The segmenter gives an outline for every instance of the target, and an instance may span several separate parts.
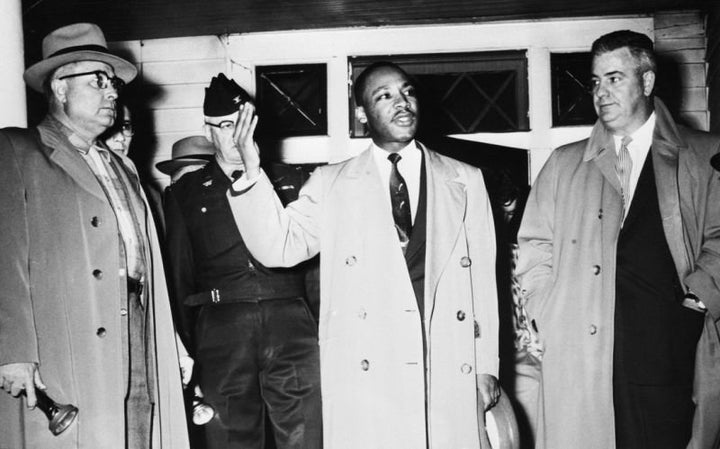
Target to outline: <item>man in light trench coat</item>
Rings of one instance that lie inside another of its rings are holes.
[[[551,449],[668,448],[717,449],[720,445],[720,345],[717,326],[720,310],[720,177],[710,166],[711,157],[720,150],[720,138],[677,125],[661,100],[652,96],[657,72],[652,41],[645,35],[629,31],[619,31],[601,37],[593,44],[592,83],[593,97],[598,119],[588,139],[556,149],[544,166],[531,191],[519,234],[520,258],[518,269],[527,300],[527,309],[544,342],[537,447]]]
[[[188,445],[177,347],[155,228],[132,161],[98,145],[97,137],[114,124],[118,90],[138,73],[132,64],[109,53],[101,30],[96,25],[83,23],[65,26],[49,34],[43,41],[43,59],[26,70],[23,78],[32,89],[46,94],[49,114],[35,129],[6,128],[0,131],[0,258],[0,384],[7,393],[0,394],[0,449],[75,449],[79,448],[186,449]],[[74,423],[56,437],[48,429],[48,418],[35,406],[37,389],[45,389],[57,402],[74,404],[80,410]]]
[[[252,137],[257,120],[251,107],[244,106],[235,135],[247,172],[233,184],[228,195],[236,222],[251,253],[267,266],[292,266],[321,252],[321,298],[319,331],[324,439],[325,448],[479,448],[478,400],[481,412],[498,401],[498,336],[497,297],[495,281],[495,243],[491,210],[480,170],[435,153],[414,140],[420,111],[414,87],[404,71],[392,63],[380,63],[369,66],[354,83],[358,118],[368,126],[373,142],[365,152],[344,162],[318,168],[303,187],[297,200],[283,209],[266,175],[259,168],[259,154]],[[399,153],[398,171],[406,182],[413,228],[407,233],[400,234],[391,206],[392,163],[387,157]]]

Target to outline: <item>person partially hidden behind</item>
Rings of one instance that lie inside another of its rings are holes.
[[[0,205],[2,211],[0,244],[3,266],[0,275],[0,385],[8,394],[0,394],[0,448],[70,449],[89,448],[188,449],[177,345],[155,228],[132,161],[99,145],[98,137],[115,123],[119,89],[137,75],[135,65],[109,53],[101,29],[93,24],[79,23],[57,29],[43,39],[43,59],[27,69],[23,78],[33,90],[46,93],[49,113],[36,128],[0,130]],[[45,389],[57,402],[74,404],[80,409],[75,422],[57,437],[48,430],[48,422],[41,410],[34,410],[36,388]],[[24,391],[25,400],[16,397]]]
[[[518,268],[529,317],[534,320],[544,347],[538,411],[537,448],[560,449],[716,449],[720,441],[720,339],[716,323],[720,315],[720,180],[708,161],[720,150],[720,137],[676,125],[664,103],[654,95],[657,68],[652,41],[644,34],[625,30],[603,35],[592,44],[592,96],[598,119],[588,139],[559,148],[550,157],[532,187],[518,237],[520,256]]]
[[[322,432],[319,357],[316,323],[305,300],[304,271],[299,269],[268,269],[250,254],[234,222],[226,194],[232,180],[245,169],[233,137],[241,103],[249,101],[249,95],[233,81],[219,73],[206,89],[203,107],[206,137],[214,146],[215,157],[200,170],[188,173],[167,188],[164,207],[167,226],[166,248],[170,265],[171,295],[180,316],[180,328],[191,353],[196,359],[199,384],[206,403],[216,411],[215,417],[204,426],[208,449],[264,448],[265,426],[271,426],[277,449],[317,449],[322,447]],[[266,410],[271,422],[265,422]]]
[[[480,170],[436,153],[415,140],[420,108],[413,83],[400,67],[390,62],[377,62],[364,70],[354,83],[357,116],[366,124],[373,142],[365,152],[344,162],[318,167],[300,191],[299,199],[283,208],[260,164],[260,155],[252,137],[258,120],[252,104],[244,104],[234,135],[246,172],[228,190],[230,205],[241,235],[253,255],[266,266],[292,266],[320,253],[320,338],[324,447],[333,449],[402,448],[479,448],[485,434],[482,413],[498,401],[498,324],[494,229],[490,205]]]

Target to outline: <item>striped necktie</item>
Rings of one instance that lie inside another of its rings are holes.
[[[623,220],[627,213],[630,205],[629,204],[630,180],[633,163],[629,151],[628,146],[632,140],[632,138],[628,136],[624,136],[621,141],[621,146],[617,156],[616,171],[620,182],[623,205]]]

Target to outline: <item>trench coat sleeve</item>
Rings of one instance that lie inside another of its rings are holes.
[[[553,275],[553,240],[558,157],[557,150],[545,164],[530,192],[521,224],[518,234],[519,256],[517,271],[526,300],[529,316],[537,316],[538,308],[551,284]]]
[[[319,231],[321,218],[322,184],[321,180],[323,168],[318,167],[300,191],[298,199],[284,208],[264,170],[255,184],[239,193],[231,187],[228,192],[228,199],[237,225],[246,245],[254,257],[267,267],[291,267],[318,254],[320,247]]]
[[[713,319],[717,322],[720,320],[720,177],[716,172],[712,171],[707,189],[707,197],[704,205],[699,206],[704,208],[705,217],[703,221],[704,225],[700,231],[702,244],[700,251],[695,260],[694,269],[685,279],[685,283],[704,303]],[[717,154],[720,150],[720,140],[714,138],[715,148],[708,154]]]
[[[185,220],[172,187],[168,187],[165,191],[165,198],[163,205],[166,224],[166,233],[165,242],[167,261],[169,266],[166,274],[170,296],[170,300],[179,334],[188,349],[193,350],[192,339],[194,324],[192,309],[182,304],[187,296],[196,292],[195,279],[195,273],[192,248],[188,230]]]
[[[39,358],[33,311],[33,299],[30,287],[29,235],[24,182],[16,152],[22,149],[15,147],[6,134],[0,132],[0,214],[2,214],[2,232],[0,232],[0,252],[2,259],[2,270],[0,270],[0,364],[19,362],[38,362]]]

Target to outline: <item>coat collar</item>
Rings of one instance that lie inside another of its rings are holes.
[[[60,167],[68,173],[70,177],[74,179],[77,184],[93,195],[102,200],[106,200],[106,196],[94,174],[81,155],[79,150],[71,143],[66,133],[63,132],[62,124],[49,114],[38,126],[38,130],[40,134],[41,140],[44,145],[42,149],[48,156],[52,160]]]

